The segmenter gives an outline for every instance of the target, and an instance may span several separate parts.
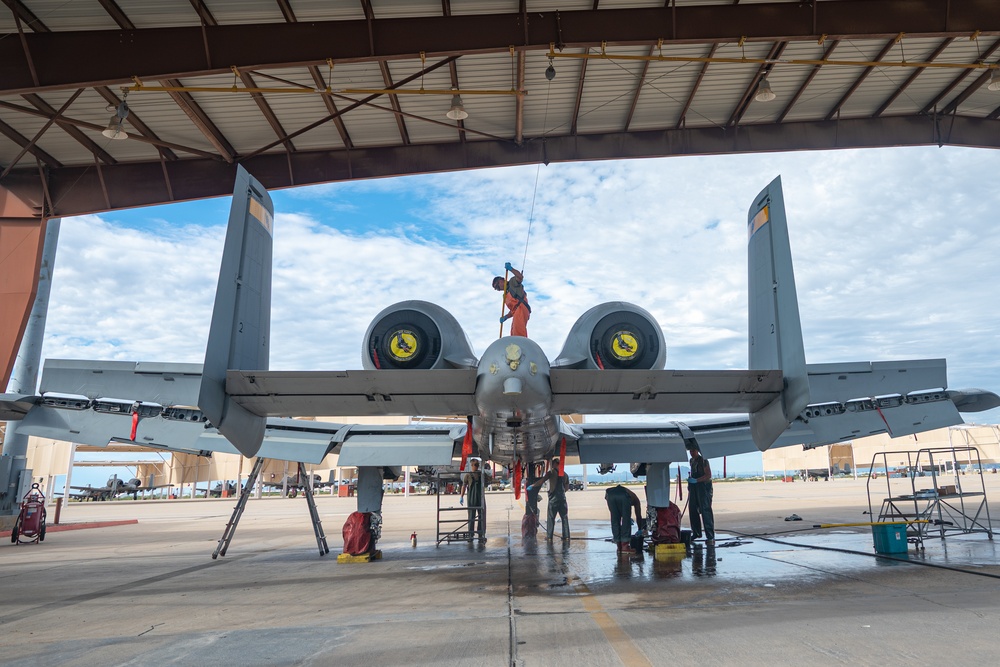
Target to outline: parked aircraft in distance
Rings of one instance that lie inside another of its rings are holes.
[[[461,487],[461,478],[463,471],[460,463],[456,462],[449,465],[435,466],[417,466],[416,470],[410,474],[410,480],[412,484],[426,485],[426,491],[428,495],[436,493],[439,478],[447,489],[451,484],[452,493],[458,493]],[[502,488],[503,484],[509,481],[509,475],[504,474],[505,470],[501,469],[500,476],[494,475],[493,466],[487,461],[483,466],[484,484],[489,488]]]
[[[70,489],[79,493],[69,493],[69,497],[83,500],[106,501],[124,494],[131,494],[133,500],[137,500],[140,491],[151,490],[172,486],[168,484],[147,487],[143,487],[141,480],[137,478],[126,480],[119,479],[115,473],[108,480],[104,487],[91,487],[71,486]]]
[[[307,477],[303,477],[298,474],[290,474],[283,477],[272,473],[267,479],[262,479],[262,485],[271,489],[287,489],[287,497],[291,498],[295,498],[300,490],[304,490],[309,481]],[[335,484],[332,482],[323,482],[320,474],[313,474],[310,487],[314,490],[318,489],[327,488]]]
[[[224,491],[227,497],[234,497],[238,492],[238,488],[235,482],[227,481],[224,483],[219,480],[213,488],[208,491],[208,497],[221,498]]]
[[[775,179],[755,199],[748,212],[749,370],[664,370],[666,347],[662,329],[647,310],[626,302],[603,303],[588,310],[572,326],[563,349],[551,362],[533,339],[508,336],[494,342],[477,358],[457,320],[441,307],[424,301],[403,301],[377,314],[362,342],[362,371],[269,371],[271,267],[273,208],[266,189],[239,167],[204,365],[47,360],[38,396],[5,395],[0,403],[0,418],[21,420],[18,432],[102,446],[110,440],[184,452],[238,451],[244,455],[318,464],[330,452],[340,454],[339,465],[358,468],[357,506],[380,521],[384,479],[397,479],[401,466],[449,466],[455,458],[475,455],[515,470],[515,488],[526,465],[558,455],[583,464],[644,463],[649,506],[669,505],[669,464],[688,459],[686,446],[697,443],[707,458],[800,444],[812,447],[885,432],[898,437],[963,422],[960,413],[1000,407],[1000,397],[986,390],[948,390],[944,359],[806,364],[780,179]],[[381,426],[303,421],[288,416],[459,416],[468,423]],[[656,414],[724,414],[692,421],[568,424],[561,415]]]

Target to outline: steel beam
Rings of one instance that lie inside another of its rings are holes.
[[[429,56],[506,52],[512,44],[527,50],[548,49],[551,41],[577,48],[624,44],[653,44],[662,38],[681,43],[735,42],[741,39],[770,42],[814,39],[825,34],[830,39],[886,39],[903,32],[910,37],[949,37],[1000,34],[1000,3],[990,0],[842,0],[835,2],[814,2],[812,12],[797,3],[684,6],[529,13],[526,27],[520,13],[437,16],[284,23],[36,33],[24,34],[25,46],[15,40],[0,40],[0,94],[6,94],[129,83],[133,74],[145,80],[163,80],[229,72],[230,65],[245,69],[262,69],[326,63],[327,57],[339,62],[414,59],[423,51]],[[39,83],[34,83],[26,54],[30,54]],[[66,54],[87,54],[85,58],[66,59]]]
[[[801,85],[775,121],[781,124],[810,84],[819,73],[822,65],[815,65]],[[827,47],[822,57],[823,60],[828,59],[840,44],[840,40],[833,40]]]
[[[852,95],[875,69],[872,65],[864,69],[851,86],[831,109],[826,115],[825,120],[830,120],[836,117]],[[897,42],[897,38],[892,38],[887,43],[876,56],[873,61],[878,62],[883,60],[884,58]]]
[[[23,149],[25,149],[48,166],[57,168],[63,166],[56,159],[29,140],[12,127],[0,120],[0,133],[6,136]],[[1,164],[0,169],[5,168]]]
[[[64,109],[58,111],[39,96],[34,94],[27,94],[23,98],[41,112],[48,115],[49,119],[54,119],[55,124],[79,143],[87,150],[108,164],[115,164],[117,160],[76,127],[61,116],[67,105],[64,104]],[[75,100],[76,94],[70,100]]]
[[[293,186],[289,176],[289,160],[296,175],[295,185],[301,185],[489,167],[556,162],[693,155],[712,155],[843,148],[933,145],[939,144],[933,118],[921,116],[891,117],[752,125],[728,129],[713,127],[548,137],[543,140],[529,140],[519,147],[511,141],[488,140],[346,150],[300,151],[294,154],[262,154],[239,162],[268,188],[277,189]],[[118,209],[167,203],[160,161],[102,166],[102,173],[110,199]],[[175,202],[232,194],[236,166],[210,159],[192,159],[166,163]],[[96,169],[83,166],[48,170],[48,185],[56,207],[53,217],[107,211]],[[958,116],[950,120],[947,144],[1000,149],[1000,121]],[[41,209],[43,195],[36,169],[15,169],[5,178],[4,186],[28,204]]]

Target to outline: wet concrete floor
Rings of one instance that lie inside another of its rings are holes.
[[[381,561],[365,564],[337,564],[342,523],[353,509],[353,499],[321,497],[317,500],[332,553],[319,557],[303,499],[263,499],[250,502],[227,556],[214,561],[210,558],[231,511],[233,500],[90,503],[68,506],[64,522],[139,519],[137,524],[53,533],[41,545],[0,545],[0,665],[144,665],[234,662],[246,665],[479,665],[844,664],[861,665],[993,663],[1000,610],[1000,552],[985,532],[935,537],[893,558],[876,556],[870,527],[813,528],[818,524],[870,521],[864,482],[839,480],[825,483],[716,484],[717,547],[698,545],[682,557],[619,556],[611,542],[608,514],[600,488],[569,494],[571,540],[529,541],[520,538],[521,505],[508,493],[488,494],[488,542],[435,545],[434,498],[386,496]],[[1000,498],[1000,484],[989,480],[988,496]],[[419,546],[411,548],[410,533],[417,532]],[[795,512],[803,521],[783,520]]]

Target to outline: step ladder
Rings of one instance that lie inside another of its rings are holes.
[[[438,472],[435,476],[436,503],[437,513],[437,544],[457,542],[472,542],[480,536],[473,531],[469,519],[469,510],[482,510],[481,520],[485,526],[486,517],[485,496],[485,472],[482,468],[479,472],[483,491],[482,505],[468,507],[463,505],[442,507],[441,497],[447,488],[447,484],[451,483],[457,485],[459,490],[459,498],[465,497],[461,495],[461,474]],[[456,515],[456,511],[462,514]]]
[[[306,476],[304,464],[300,462],[298,464],[298,471],[300,478],[306,480],[304,490],[309,510],[311,521],[314,531],[320,556],[326,555],[330,551],[317,509],[312,488],[312,476]]]
[[[225,556],[251,494],[266,460],[265,458],[257,458],[244,486],[242,487],[238,501],[213,554],[211,559],[217,559],[220,555]],[[299,479],[306,480],[304,490],[312,524],[316,538],[320,557],[330,552],[315,502],[311,485],[311,478],[306,475],[305,467],[302,463],[298,463]]]

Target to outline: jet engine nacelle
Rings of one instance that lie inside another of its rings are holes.
[[[639,307],[625,302],[608,302],[591,308],[578,319],[571,330],[561,352],[552,364],[551,368],[597,369],[638,369],[642,370],[663,369],[666,357],[665,341],[661,328],[649,312]]]
[[[365,336],[365,348],[362,355],[362,365],[367,370],[394,370],[460,368],[476,368],[478,361],[466,334],[452,315],[439,306],[425,301],[411,300],[392,305],[380,312],[369,326]]]

